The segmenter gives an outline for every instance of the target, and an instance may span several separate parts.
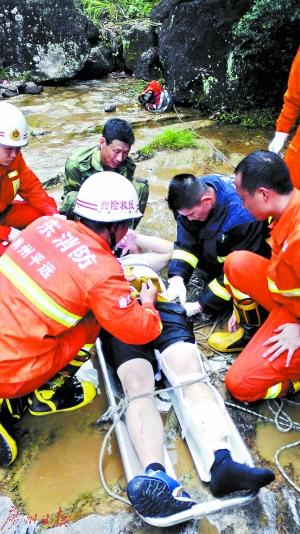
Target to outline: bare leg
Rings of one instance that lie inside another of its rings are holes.
[[[140,252],[153,252],[161,254],[172,254],[173,250],[173,243],[165,239],[155,236],[150,236],[136,233],[136,244],[140,250]]]
[[[162,253],[148,252],[149,253],[144,253],[143,256],[147,262],[150,268],[151,267],[155,272],[159,272],[167,266],[171,258],[172,253],[168,253],[164,254]]]
[[[136,243],[140,251],[144,253],[144,257],[148,263],[151,268],[156,272],[160,271],[167,266],[171,258],[173,250],[173,244],[169,241],[156,236],[149,236],[141,234],[137,234]]]
[[[150,236],[142,234],[138,234],[130,229],[123,239],[118,245],[122,249],[122,259],[124,259],[128,262],[132,255],[139,255],[157,273],[167,266],[171,258],[173,250],[173,243],[169,241],[156,236]]]
[[[126,422],[129,434],[144,469],[151,463],[159,463],[164,465],[164,450],[163,427],[162,421],[159,413],[156,407],[153,395],[134,400],[130,402],[126,414]],[[118,369],[118,375],[121,381],[124,392],[130,401],[131,397],[154,392],[154,378],[152,366],[146,359],[139,358],[123,363]]]

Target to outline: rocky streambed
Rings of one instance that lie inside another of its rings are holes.
[[[28,120],[32,135],[28,146],[24,151],[25,160],[35,171],[59,203],[61,193],[61,182],[65,160],[76,147],[96,144],[104,121],[111,117],[125,118],[133,124],[136,136],[135,153],[150,139],[165,128],[192,128],[199,135],[199,148],[158,152],[150,159],[137,162],[137,175],[146,177],[150,184],[150,200],[140,230],[173,240],[175,233],[174,221],[167,209],[164,199],[170,178],[178,172],[209,173],[219,172],[229,176],[233,166],[252,149],[265,148],[273,132],[246,130],[231,126],[219,126],[213,121],[202,117],[197,110],[180,108],[175,112],[155,116],[140,109],[136,102],[135,80],[131,78],[109,78],[103,81],[73,82],[64,87],[48,87],[39,95],[21,95],[10,100],[23,110]],[[0,469],[0,532],[7,534],[29,534],[42,532],[80,534],[95,532],[120,534],[145,533],[156,534],[162,530],[144,524],[128,507],[108,496],[101,485],[98,473],[99,452],[108,425],[99,428],[95,423],[106,407],[105,395],[101,392],[92,404],[78,412],[43,418],[25,417],[18,427],[19,457],[10,469]],[[299,495],[285,480],[274,465],[273,456],[277,447],[300,439],[300,432],[279,432],[275,425],[263,421],[253,414],[228,407],[250,450],[256,463],[270,466],[276,470],[276,482],[261,491],[257,500],[248,506],[223,513],[210,515],[200,520],[166,529],[165,533],[208,534],[295,534],[300,530],[300,512]],[[174,416],[170,413],[165,418],[167,444],[175,461],[178,473],[185,486],[192,492],[199,492],[199,484],[187,449],[180,436]],[[195,322],[195,330],[200,349],[206,357],[205,365],[213,381],[227,400],[232,401],[223,386],[224,371],[230,363],[228,357],[213,355],[208,351],[205,339],[211,327]],[[104,472],[110,487],[124,495],[125,481],[116,443],[113,439],[110,453],[105,457]],[[289,475],[299,486],[300,482],[300,447],[285,451],[280,458]],[[265,403],[258,403],[249,408],[262,415],[273,416]],[[286,407],[292,419],[300,422],[299,405],[291,405]],[[109,114],[104,111],[108,103],[116,103],[116,111]],[[197,278],[191,284],[192,292],[197,286]]]

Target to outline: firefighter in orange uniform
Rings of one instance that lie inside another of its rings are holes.
[[[0,102],[0,109],[0,256],[5,251],[5,247],[18,236],[19,232],[29,224],[42,215],[52,215],[58,213],[55,201],[46,193],[37,177],[27,166],[20,149],[28,143],[28,127],[23,113],[15,106],[6,102]],[[20,196],[22,200],[15,200],[16,195]]]
[[[26,406],[32,415],[44,415],[55,412],[68,411],[84,406],[93,399],[96,393],[94,386],[88,382],[80,382],[73,376],[79,368],[90,356],[90,350],[95,341],[101,326],[124,342],[141,344],[153,340],[160,334],[161,324],[158,313],[153,306],[157,291],[152,283],[142,285],[141,306],[135,299],[131,299],[130,286],[124,277],[122,268],[111,251],[127,232],[129,223],[140,216],[136,191],[127,179],[115,173],[106,172],[102,179],[106,180],[106,188],[99,189],[97,173],[86,180],[80,189],[75,210],[78,220],[72,221],[56,217],[42,217],[35,221],[9,246],[7,252],[0,258],[0,365],[1,371],[0,398],[0,465],[6,466],[13,462],[17,454],[17,446],[10,427],[11,420],[20,418]]]
[[[287,166],[280,156],[268,151],[257,151],[250,154],[240,162],[235,171],[237,191],[249,212],[259,220],[273,218],[271,237],[272,256],[269,260],[248,251],[236,251],[228,256],[225,263],[225,273],[229,289],[234,299],[235,312],[229,321],[229,333],[215,333],[210,336],[210,345],[215,348],[228,345],[230,336],[235,336],[237,329],[250,329],[254,335],[226,374],[226,385],[233,396],[243,401],[255,401],[261,399],[270,399],[300,391],[300,225],[300,191],[293,188]],[[260,312],[257,303],[269,313],[267,318],[258,328]]]
[[[279,154],[288,136],[291,129],[295,124],[300,112],[300,48],[299,48],[291,67],[288,82],[288,88],[284,95],[284,104],[280,114],[276,122],[276,130],[275,135],[269,146],[269,150]],[[300,189],[300,127],[299,125],[294,136],[290,142],[284,158],[286,163],[288,166],[291,178],[294,186]]]

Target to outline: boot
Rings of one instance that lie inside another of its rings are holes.
[[[292,383],[293,389],[293,393],[295,393],[300,392],[300,380],[298,381],[293,381]]]
[[[244,348],[256,332],[265,319],[267,314],[265,310],[258,305],[254,300],[249,298],[242,301],[234,300],[233,304],[234,306],[234,310],[237,320],[240,325],[236,331],[231,333],[222,331],[220,332],[215,332],[208,337],[208,344],[211,348],[220,352],[230,353],[239,352]]]
[[[6,467],[13,463],[17,456],[17,445],[14,436],[14,423],[22,417],[27,408],[27,396],[14,399],[0,399],[0,467]]]
[[[81,366],[91,357],[91,353],[82,349],[75,358],[64,368],[42,386],[29,395],[28,400],[28,407],[31,415],[40,416],[54,413],[74,411],[90,403],[94,398],[96,394],[96,390],[94,386],[91,382],[83,381],[81,382],[74,376]]]
[[[264,399],[274,399],[287,396],[288,397],[293,397],[296,393],[300,392],[300,382],[299,380],[297,381],[292,381],[280,382],[268,388],[268,389],[265,396],[264,395]]]

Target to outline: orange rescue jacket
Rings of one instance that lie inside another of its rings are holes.
[[[52,215],[58,212],[55,200],[48,195],[37,176],[31,170],[26,164],[20,151],[9,167],[4,167],[0,165],[0,215],[4,210],[10,206],[17,194],[23,199],[29,202],[30,205],[40,211],[42,215]],[[8,227],[0,225],[0,239],[7,239],[10,230]]]
[[[53,217],[41,217],[28,226],[16,240],[12,242],[8,250],[0,259],[0,376],[3,383],[16,383],[25,382],[39,376],[42,370],[47,372],[53,368],[60,336],[72,328],[76,329],[76,324],[91,311],[101,326],[125,343],[140,344],[150,342],[160,334],[161,328],[159,314],[151,304],[140,305],[136,300],[131,298],[129,282],[124,278],[122,267],[113,255],[106,241],[81,223]]]
[[[300,319],[300,191],[294,190],[290,201],[282,216],[272,230],[271,235],[272,256],[268,270],[268,286],[274,300],[282,305],[295,317]]]
[[[276,122],[276,131],[288,133],[296,121],[300,112],[300,47],[293,61],[290,71],[288,81],[288,86],[287,90],[284,95],[284,104],[280,114]]]

